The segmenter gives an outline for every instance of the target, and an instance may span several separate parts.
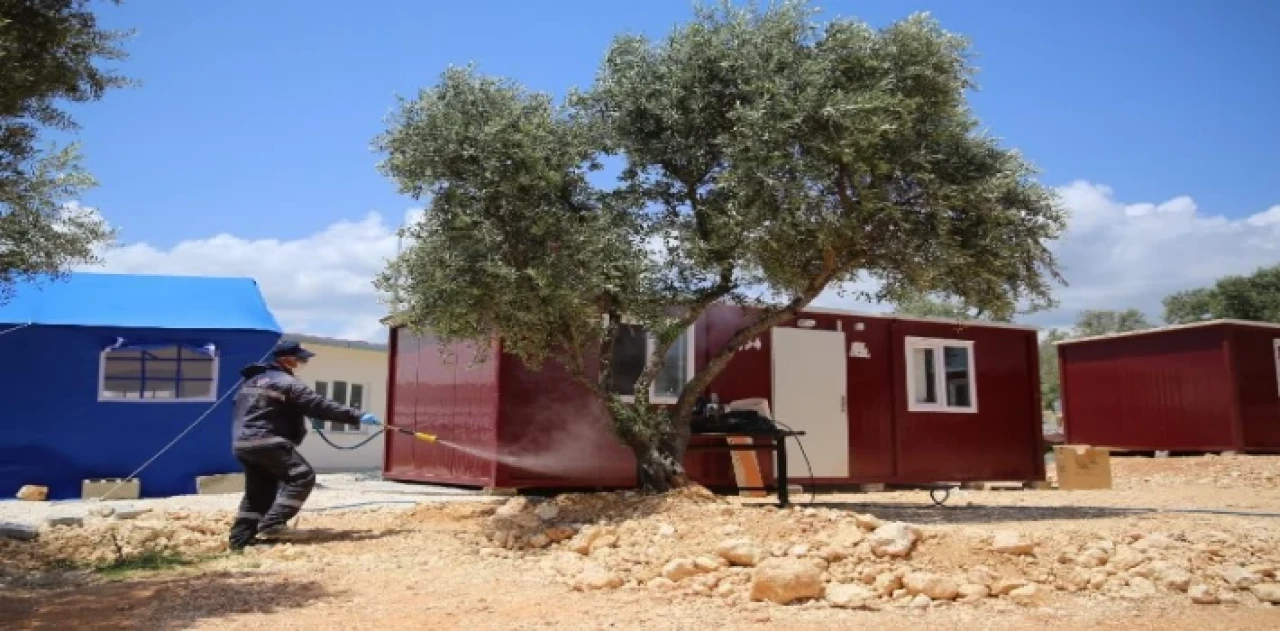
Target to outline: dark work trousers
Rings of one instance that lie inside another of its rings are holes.
[[[235,449],[235,454],[244,469],[245,491],[230,533],[231,548],[239,548],[251,543],[258,532],[285,523],[297,515],[317,482],[314,470],[292,444],[280,442],[267,445]]]

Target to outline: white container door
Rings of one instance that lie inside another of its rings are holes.
[[[772,371],[773,415],[779,421],[807,435],[800,437],[816,478],[844,478],[849,476],[849,427],[847,411],[847,363],[844,332],[793,328],[773,328],[772,333]],[[797,482],[810,475],[803,456],[793,440],[788,443],[788,475]]]

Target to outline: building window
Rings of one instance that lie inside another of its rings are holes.
[[[614,390],[626,401],[634,401],[634,387],[656,347],[657,340],[640,325],[632,324],[620,324],[611,363]],[[656,377],[650,388],[650,403],[675,404],[685,385],[692,378],[693,358],[693,328],[691,327],[672,344],[665,357],[663,369]]]
[[[215,400],[218,359],[216,352],[210,349],[200,349],[175,345],[141,348],[124,347],[104,350],[101,357],[99,401],[124,402],[206,402]]]
[[[976,390],[976,376],[974,360],[974,343],[970,341],[906,337],[908,408],[911,412],[959,412],[972,413],[977,411]]]
[[[337,402],[363,411],[365,388],[363,384],[336,380],[332,381],[316,381],[314,385],[314,391],[321,396],[332,399]],[[364,425],[350,425],[346,423],[309,419],[312,428],[333,433],[366,433]]]

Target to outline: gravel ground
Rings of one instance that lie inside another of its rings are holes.
[[[474,501],[491,502],[500,500],[468,490],[428,485],[405,484],[381,480],[376,474],[319,474],[317,486],[305,506],[304,513],[339,510],[350,505],[367,505],[371,503],[411,506],[422,503],[450,501]],[[0,501],[0,523],[23,524],[37,526],[51,518],[68,517],[85,517],[93,507],[108,506],[116,510],[143,509],[205,513],[233,511],[240,500],[240,494],[192,495],[150,499],[98,501],[72,500],[49,502],[27,502],[14,499]]]
[[[1257,516],[1119,511],[1126,507],[1234,508],[1280,513],[1274,482],[1280,457],[1114,459],[1115,491],[969,491],[936,509],[923,491],[819,496],[818,506],[786,511],[729,500],[667,498],[640,500],[622,495],[560,496],[554,511],[514,501],[495,513],[493,504],[423,501],[423,505],[318,513],[303,520],[307,532],[291,543],[252,549],[243,555],[219,554],[196,565],[120,575],[70,574],[43,587],[17,586],[0,589],[0,619],[14,629],[380,629],[843,629],[847,628],[1039,630],[1053,625],[1097,629],[1280,629],[1280,610],[1222,569],[1231,567],[1265,585],[1280,580],[1280,518]],[[749,538],[785,556],[797,555],[794,544],[813,544],[801,557],[826,554],[831,543],[861,528],[869,541],[878,522],[894,520],[917,524],[923,536],[910,556],[885,558],[868,554],[865,541],[844,560],[832,557],[827,580],[857,585],[860,576],[921,572],[965,582],[982,566],[1000,580],[1027,581],[1042,587],[1034,597],[993,596],[970,602],[938,600],[918,609],[911,594],[879,599],[873,610],[839,608],[821,599],[787,605],[751,601],[747,596],[749,568],[706,569],[720,581],[714,594],[702,591],[710,583],[694,576],[670,587],[642,581],[667,570],[667,558],[715,557],[717,543],[728,536]],[[553,524],[588,527],[588,555],[577,553],[585,535],[533,549],[513,544],[508,528],[530,526],[534,532]],[[50,554],[78,536],[80,529],[58,528],[47,537],[0,550],[0,570],[22,550]],[[192,525],[182,536],[216,541],[229,515],[216,510],[201,517],[165,516],[172,523]],[[1180,570],[1228,604],[1198,604],[1180,587],[1166,585]],[[1010,555],[994,550],[993,533],[1016,533],[1037,544],[1033,555]],[[1099,547],[1113,546],[1115,560],[1138,551],[1145,560],[1131,570],[1090,563]],[[378,490],[349,499],[405,499],[384,486],[353,480],[332,484]],[[1067,590],[1073,576],[1104,573],[1105,586]]]

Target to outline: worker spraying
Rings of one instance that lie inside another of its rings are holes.
[[[353,425],[379,425],[380,421],[373,415],[341,404],[321,396],[297,378],[297,373],[315,354],[295,342],[282,342],[273,349],[268,362],[251,364],[240,371],[245,381],[235,396],[233,428],[233,453],[243,466],[245,491],[229,536],[230,547],[236,551],[254,543],[259,536],[269,537],[284,532],[288,521],[297,515],[315,486],[315,471],[297,449],[306,435],[308,417]]]

